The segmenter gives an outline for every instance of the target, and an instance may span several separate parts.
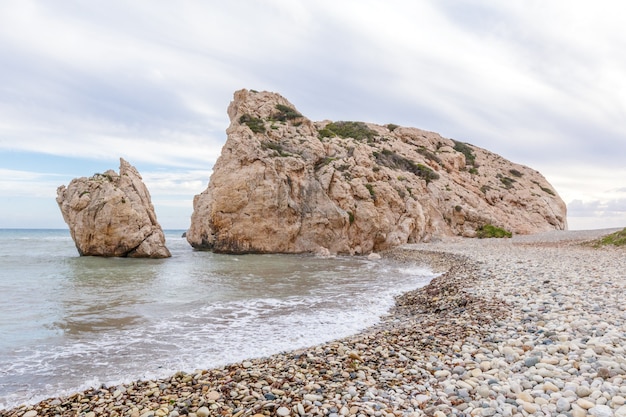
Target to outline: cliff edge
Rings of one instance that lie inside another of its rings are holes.
[[[361,254],[388,249],[398,245],[454,235],[474,237],[483,225],[496,225],[519,235],[566,228],[566,206],[554,189],[540,173],[528,167],[511,162],[491,152],[469,144],[445,138],[436,133],[389,124],[384,126],[360,122],[313,122],[304,116],[285,98],[276,93],[239,90],[227,110],[231,123],[227,130],[227,140],[216,163],[207,190],[194,197],[194,209],[186,239],[194,248],[227,253],[269,252],[288,253],[307,252]]]

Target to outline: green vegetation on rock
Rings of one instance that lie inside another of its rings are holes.
[[[416,149],[419,154],[420,154],[429,160],[433,161],[439,164],[440,165],[442,164],[441,159],[436,155],[425,147],[421,146]]]
[[[477,234],[475,235],[479,238],[508,238],[512,237],[512,233],[504,229],[490,224],[487,224],[480,227],[476,230]]]
[[[472,148],[471,149],[470,145],[459,141],[453,140],[454,144],[454,148],[457,152],[461,152],[465,157],[466,161],[466,165],[470,165],[475,166],[475,155]]]
[[[533,180],[532,182],[534,183],[541,188],[542,191],[546,192],[546,193],[551,195],[554,196],[556,195],[554,191],[551,189],[543,186],[537,181]]]
[[[616,246],[626,246],[626,227],[624,229],[608,235],[596,241],[594,245],[596,247],[611,245]]]
[[[283,121],[296,119],[302,117],[302,115],[294,109],[288,106],[280,104],[278,104],[275,106],[278,111],[279,112],[272,115],[272,119],[278,121]]]
[[[388,149],[383,149],[383,152],[374,152],[374,156],[378,164],[394,169],[398,169],[410,172],[418,176],[423,179],[428,183],[439,178],[439,175],[428,166],[415,162]]]
[[[287,152],[286,152],[282,144],[276,142],[272,142],[266,141],[267,142],[262,142],[261,145],[263,149],[268,149],[273,150],[276,154],[277,155],[283,157],[290,156],[291,154]]]
[[[361,122],[345,121],[339,121],[337,122],[332,122],[328,124],[322,129],[319,132],[320,137],[329,137],[338,136],[342,138],[352,138],[359,141],[366,140],[370,140],[377,136],[376,132],[368,127],[365,123]]]
[[[508,177],[500,176],[500,181],[502,182],[506,189],[509,189],[513,187],[513,183],[516,181],[513,179]]]
[[[250,128],[254,133],[264,133],[266,129],[265,128],[264,122],[262,119],[254,117],[248,114],[244,114],[239,118],[239,123],[244,124]]]

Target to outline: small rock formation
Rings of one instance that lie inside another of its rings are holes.
[[[164,258],[172,256],[165,245],[165,237],[156,217],[149,193],[138,171],[124,159],[120,159],[120,175],[111,169],[102,174],[96,174],[89,178],[84,177],[73,179],[67,187],[63,185],[57,189],[57,201],[65,221],[69,227],[71,235],[81,256]]]
[[[518,234],[526,234],[556,229],[566,229],[566,206],[545,178],[535,170],[512,162],[476,146],[442,137],[436,133],[389,124],[384,126],[359,122],[313,122],[303,116],[283,97],[275,93],[241,90],[236,92],[228,110],[231,123],[227,131],[227,140],[216,163],[207,189],[194,198],[194,210],[186,239],[196,249],[230,253],[263,252],[298,253],[302,252],[363,254],[387,249],[402,244],[455,235],[473,238],[480,227],[491,224]]]

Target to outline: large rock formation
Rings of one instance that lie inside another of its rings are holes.
[[[102,174],[96,174],[89,178],[84,177],[73,179],[67,187],[61,185],[57,190],[57,201],[80,255],[127,257],[165,258],[172,256],[165,245],[165,237],[156,217],[149,193],[138,171],[125,160],[120,158],[120,173],[110,170]]]
[[[228,138],[216,163],[207,190],[194,198],[194,211],[186,238],[194,248],[219,252],[320,252],[361,254],[385,249],[408,242],[427,241],[436,237],[454,235],[473,237],[481,226],[490,224],[521,234],[566,228],[566,206],[545,178],[535,170],[509,161],[486,150],[415,128],[354,122],[313,122],[303,116],[286,99],[275,93],[240,90],[227,110],[231,123],[227,131]]]

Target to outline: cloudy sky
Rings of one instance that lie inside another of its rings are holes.
[[[56,188],[74,178],[118,168],[122,156],[138,168],[151,194],[162,227],[187,229],[192,209],[192,197],[206,188],[213,163],[219,155],[229,121],[225,112],[234,91],[243,88],[280,92],[311,120],[357,120],[417,127],[488,149],[543,173],[568,205],[570,229],[626,227],[626,36],[622,27],[626,6],[622,1],[536,0],[481,1],[477,0],[347,0],[185,1],[147,0],[94,2],[86,0],[37,1],[11,0],[0,2],[0,227],[66,228],[55,200]]]

